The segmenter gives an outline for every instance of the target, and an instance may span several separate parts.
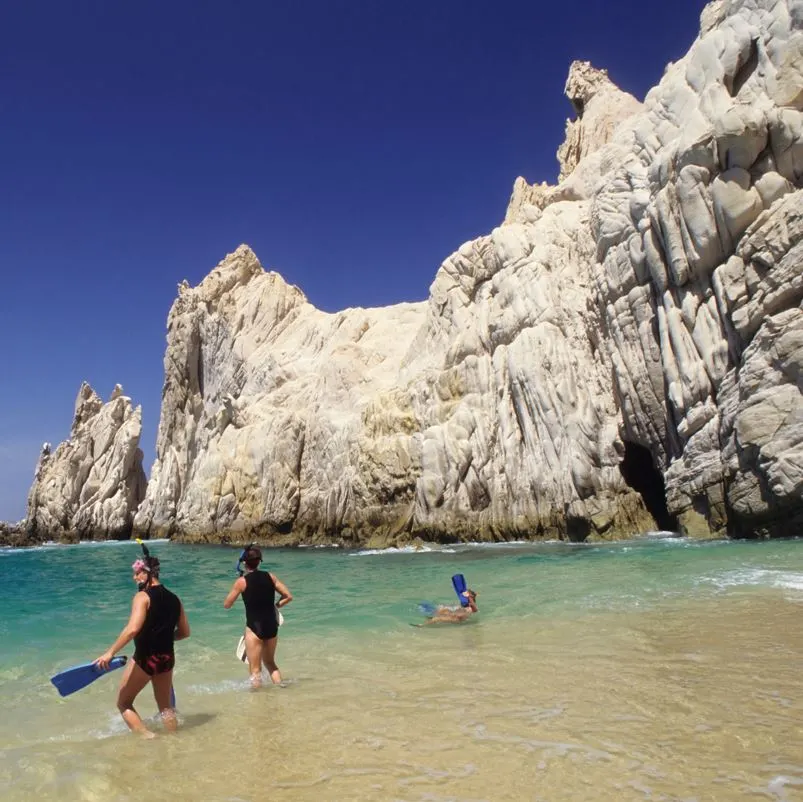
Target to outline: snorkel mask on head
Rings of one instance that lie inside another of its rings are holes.
[[[149,568],[143,559],[137,559],[132,565],[132,569],[134,573],[145,572],[150,572]]]
[[[158,560],[152,558],[148,549],[140,539],[136,539],[141,548],[143,553],[143,557],[136,559],[132,565],[132,571],[135,573],[144,572],[148,574],[148,578],[146,582],[142,582],[138,583],[138,590],[143,590],[150,586],[153,576],[152,566],[155,561],[158,566]]]

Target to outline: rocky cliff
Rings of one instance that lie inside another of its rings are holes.
[[[143,453],[138,447],[141,433],[141,410],[132,408],[131,400],[122,394],[122,389],[118,384],[105,404],[89,385],[84,382],[78,393],[70,436],[53,453],[47,442],[43,446],[28,499],[28,512],[25,524],[26,543],[47,539],[76,540],[80,538],[126,538],[131,532],[134,512],[144,497],[147,482],[142,466]]]
[[[259,536],[288,541],[327,539],[391,541],[417,535],[442,539],[535,536],[616,536],[658,526],[678,526],[689,533],[784,534],[795,531],[803,514],[803,408],[800,381],[803,336],[801,242],[803,155],[803,6],[796,0],[718,0],[704,10],[699,38],[640,104],[587,63],[572,64],[566,90],[577,114],[558,153],[561,177],[556,187],[517,180],[503,226],[457,250],[438,270],[427,303],[327,314],[312,307],[299,290],[263,268],[245,245],[221,262],[197,288],[182,285],[169,316],[165,387],[155,469],[134,525],[143,532],[213,540]]]

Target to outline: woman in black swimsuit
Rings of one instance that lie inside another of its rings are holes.
[[[278,685],[282,680],[281,673],[275,661],[278,629],[278,609],[289,603],[293,597],[289,590],[276,576],[271,573],[257,570],[262,558],[261,550],[250,545],[243,553],[241,561],[245,563],[245,572],[234,583],[224,602],[224,608],[230,609],[238,597],[242,594],[246,612],[245,642],[252,687],[259,687],[261,683],[261,667],[263,663],[269,672],[273,683]],[[274,598],[277,591],[281,596],[277,604]]]
[[[115,654],[133,639],[135,644],[135,655],[125,668],[118,695],[117,706],[130,729],[148,737],[152,735],[133,706],[135,697],[151,681],[155,699],[167,730],[175,731],[177,727],[175,712],[171,703],[174,660],[174,641],[189,637],[190,629],[183,607],[178,597],[162,585],[159,580],[160,560],[151,556],[143,545],[144,558],[136,560],[132,567],[134,580],[139,588],[134,597],[129,621],[111,647],[94,662],[105,669]]]

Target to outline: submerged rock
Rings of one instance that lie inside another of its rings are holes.
[[[140,532],[200,540],[365,541],[387,545],[414,537],[471,540],[538,536],[609,537],[672,527],[689,534],[787,534],[803,521],[803,404],[801,400],[803,256],[803,80],[799,7],[793,0],[716,0],[703,13],[700,35],[685,58],[670,66],[642,105],[586,62],[572,65],[566,91],[577,113],[559,153],[560,182],[554,187],[517,180],[503,226],[457,250],[437,271],[427,302],[325,314],[242,246],[193,289],[183,282],[169,316],[164,390],[155,465],[134,525]]]
[[[142,465],[143,454],[139,447],[141,431],[141,409],[132,407],[131,400],[122,394],[122,388],[117,384],[108,402],[104,403],[87,383],[83,383],[78,393],[70,436],[52,452],[49,442],[43,445],[28,499],[28,512],[25,526],[29,540],[59,539],[63,540],[125,538],[131,533],[134,512],[144,497],[147,482]]]

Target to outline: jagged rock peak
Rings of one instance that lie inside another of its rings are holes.
[[[590,62],[575,60],[570,67],[564,90],[565,94],[572,104],[579,118],[582,118],[586,106],[592,98],[601,91],[613,89],[621,92],[610,79],[606,70],[595,68]]]
[[[241,244],[233,253],[229,254],[206,276],[198,286],[198,290],[206,296],[206,300],[215,300],[222,294],[238,284],[246,284],[252,278],[265,272],[256,255],[248,245]]]
[[[567,120],[565,140],[556,153],[560,167],[559,183],[569,177],[584,158],[598,152],[609,142],[620,125],[642,109],[641,103],[632,96],[618,88],[609,78],[606,70],[597,69],[586,61],[576,61],[571,64],[564,92],[578,115],[576,121]],[[572,190],[570,200],[589,196],[594,187],[587,182],[582,180],[575,183],[588,185]],[[593,177],[597,177],[598,170],[594,166],[591,170]]]
[[[131,399],[125,396],[121,385],[115,385],[109,401],[105,404],[89,384],[83,381],[76,398],[75,411],[69,439],[62,442],[53,453],[49,443],[43,443],[28,500],[27,531],[32,538],[89,538],[126,537],[130,532],[134,512],[144,496],[147,482],[142,466],[143,455],[139,447],[141,432],[141,407],[132,408]]]
[[[506,225],[517,222],[533,222],[539,218],[543,210],[549,202],[549,186],[546,182],[531,185],[520,175],[515,181],[503,224]]]
[[[253,250],[247,244],[242,244],[234,252],[227,255],[195,288],[184,279],[178,286],[178,294],[170,313],[169,321],[184,313],[189,309],[203,305],[209,313],[217,311],[222,307],[236,305],[238,296],[247,289],[251,293],[261,294],[266,292],[281,299],[279,306],[285,310],[308,302],[306,296],[299,288],[286,282],[280,274],[273,271],[265,271]]]
[[[577,113],[576,120],[567,120],[565,138],[557,153],[559,168],[558,186],[551,186],[545,183],[531,185],[522,177],[516,179],[503,224],[519,223],[532,224],[537,220],[545,207],[557,201],[590,199],[597,185],[616,165],[618,156],[602,155],[618,129],[643,110],[642,104],[631,95],[618,88],[608,76],[607,71],[595,68],[588,61],[574,61],[570,68],[564,91]]]
[[[103,403],[101,399],[91,386],[85,381],[82,383],[77,395],[74,407],[74,416],[70,434],[74,436],[83,424],[84,424],[98,413]]]

